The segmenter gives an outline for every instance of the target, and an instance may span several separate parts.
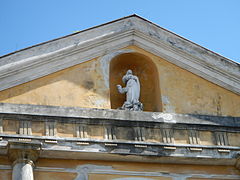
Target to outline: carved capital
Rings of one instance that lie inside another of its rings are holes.
[[[16,164],[21,163],[28,164],[32,166],[33,168],[35,166],[33,161],[29,159],[27,159],[19,158],[15,160],[12,165],[13,166]]]
[[[17,163],[23,163],[29,164],[33,166],[35,161],[38,159],[41,148],[41,143],[24,142],[14,141],[9,141],[8,148],[8,157],[13,163],[14,166]]]

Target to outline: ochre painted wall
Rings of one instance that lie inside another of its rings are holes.
[[[147,163],[122,162],[102,161],[91,161],[77,160],[45,159],[39,159],[35,165],[34,172],[34,178],[38,180],[73,180],[84,176],[83,172],[89,170],[89,173],[86,174],[90,180],[118,180],[118,178],[138,178],[138,180],[147,180],[151,179],[158,180],[175,180],[177,179],[186,180],[209,179],[207,180],[226,179],[233,179],[237,180],[240,176],[240,171],[232,166],[221,166],[195,165],[173,164]],[[9,163],[4,163],[0,172],[0,180],[3,176],[5,180],[11,179],[11,162],[7,162]]]
[[[23,104],[49,105],[58,106],[74,106],[90,108],[110,108],[109,92],[104,85],[103,80],[98,61],[95,59],[92,60],[61,71],[52,74],[32,81],[9,89],[0,92],[0,102]]]
[[[102,69],[99,58],[97,58],[92,60],[72,67],[35,80],[0,92],[0,102],[10,103],[29,104],[65,106],[74,106],[92,108],[104,108],[108,109],[111,107],[109,90],[105,85]],[[127,47],[150,58],[156,66],[159,74],[159,82],[161,98],[158,100],[162,102],[162,108],[163,112],[187,113],[196,114],[222,115],[227,116],[240,116],[240,96],[232,92],[210,82],[163,59],[134,46]]]
[[[126,85],[122,82],[122,78],[130,68],[134,74],[133,75],[137,76],[140,82],[140,102],[143,103],[145,111],[158,112],[162,111],[162,104],[160,96],[161,96],[159,85],[159,81],[157,69],[154,63],[148,57],[143,55],[139,53],[126,53],[116,56],[118,57],[113,58],[110,64],[110,76],[109,80],[111,105],[111,108],[115,109],[122,106],[126,98],[126,94],[121,94],[117,91],[116,84],[119,84],[126,88]]]
[[[150,57],[157,66],[159,74],[161,94],[162,103],[163,103],[162,107],[164,112],[186,113],[201,114],[218,115],[233,116],[240,116],[240,96],[215,84],[212,83],[194,74],[175,65],[170,63],[163,59],[153,55],[143,50],[136,47],[130,47],[145,55]]]

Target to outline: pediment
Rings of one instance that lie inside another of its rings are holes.
[[[240,95],[240,65],[237,63],[221,56],[173,33],[136,15],[133,15],[76,33],[40,44],[0,57],[0,77],[1,85],[0,90],[4,90],[33,80],[53,73],[98,57],[107,58],[119,53],[124,48],[133,45],[141,48],[199,76],[207,80]]]

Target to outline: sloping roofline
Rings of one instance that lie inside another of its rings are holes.
[[[0,57],[1,58],[17,53],[21,51],[23,51],[29,49],[33,47],[39,46],[50,42],[65,38],[90,30],[96,28],[119,21],[125,19],[132,17],[136,17],[141,19],[154,25],[162,29],[179,37],[200,47],[206,49],[204,50],[210,51],[210,52],[222,57],[228,60],[234,62],[232,63],[240,64],[240,63],[237,62],[231,59],[225,57],[220,54],[213,51],[198,44],[188,39],[173,32],[158,25],[159,24],[154,23],[151,21],[136,14],[132,14],[132,15],[127,16],[105,23],[98,25],[73,33],[50,40],[39,43],[31,46],[14,51],[1,56]]]
[[[149,21],[135,14],[131,14],[133,15],[126,16],[112,21],[109,21],[109,22],[98,25],[82,30],[76,32],[63,36],[53,39],[39,43],[28,47],[24,48],[8,53],[4,55],[0,56],[0,58],[11,55],[15,53],[29,49],[33,47],[39,46],[50,42],[65,38],[87,31],[93,29],[113,23],[121,20],[124,19],[131,17],[138,17],[144,20]]]
[[[98,57],[106,55],[107,52],[113,52],[131,45],[135,45],[160,57],[203,78],[223,87],[235,93],[240,94],[240,64],[224,57],[197,44],[157,25],[135,14],[106,23],[58,38],[28,47],[2,56],[0,58],[0,80],[1,84],[0,91],[47,75],[72,66],[92,59]]]

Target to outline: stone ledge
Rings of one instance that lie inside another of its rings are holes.
[[[169,143],[153,142],[139,141],[113,140],[95,139],[91,139],[87,138],[83,139],[75,137],[71,138],[72,137],[65,138],[67,137],[63,137],[43,136],[38,136],[18,135],[14,135],[0,134],[0,135],[3,139],[0,144],[0,147],[5,147],[8,141],[11,140],[18,141],[20,137],[21,138],[24,138],[31,139],[31,142],[21,142],[24,143],[28,143],[41,142],[47,144],[53,144],[72,143],[76,143],[80,145],[83,144],[97,143],[118,144],[134,145],[151,146],[157,146],[174,147],[195,148],[216,149],[220,149],[225,150],[223,149],[229,150],[233,150],[240,151],[240,147],[236,146],[228,146],[210,145],[190,144],[173,144]]]
[[[240,147],[232,146],[218,146],[214,145],[210,146],[190,144],[181,144],[154,142],[127,140],[115,140],[93,139],[87,138],[83,139],[75,137],[37,136],[18,134],[0,134],[0,155],[6,155],[9,147],[8,142],[16,141],[20,144],[42,144],[39,154],[39,158],[56,158],[106,160],[126,161],[147,162],[169,163],[204,164],[232,165],[236,164],[237,155],[240,151]],[[10,104],[0,103],[0,118],[9,120],[50,121],[74,123],[79,122],[87,124],[91,124],[108,125],[122,125],[130,127],[149,127],[147,126],[158,127],[160,123],[164,128],[178,128],[193,129],[206,128],[213,132],[221,129],[225,132],[240,132],[240,117],[230,117],[199,115],[192,115],[172,114],[156,112],[137,112],[116,110],[100,109],[92,109],[72,107],[41,106],[35,105],[26,105]]]
[[[69,107],[51,106],[35,105],[0,103],[0,117],[4,118],[5,117],[14,119],[37,121],[55,120],[59,121],[68,122],[76,122],[80,119],[88,123],[104,124],[108,124],[124,123],[141,122],[146,124],[157,123],[161,123],[168,124],[171,126],[176,124],[181,125],[188,124],[200,126],[208,126],[229,127],[234,128],[239,132],[240,122],[240,117],[216,116],[205,115],[191,114],[181,114],[154,112],[140,112],[106,109],[81,108],[79,107]]]
[[[19,142],[15,139],[19,138],[8,137],[3,140],[4,144],[2,144],[1,148],[0,155],[6,155],[9,148],[22,150],[26,149],[31,150],[32,146],[37,148],[39,152],[39,158],[76,159],[81,159],[104,160],[108,159],[109,160],[126,161],[147,162],[176,163],[175,161],[180,163],[191,164],[197,163],[204,164],[204,163],[209,165],[209,163],[221,165],[232,165],[236,164],[240,147],[220,146],[210,146],[177,144],[156,143],[136,142],[106,141],[89,141],[91,140],[86,141],[75,138],[75,141],[72,139],[59,140],[59,138],[56,138],[58,144],[46,143],[44,138],[40,139],[33,138],[31,142]],[[193,148],[201,148],[201,152],[197,151],[192,151]],[[226,151],[228,151],[228,153],[219,152],[219,149]],[[106,144],[114,144],[114,146],[106,146]],[[132,157],[129,159],[126,157]],[[162,161],[164,158],[164,162]]]

